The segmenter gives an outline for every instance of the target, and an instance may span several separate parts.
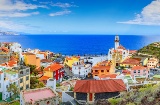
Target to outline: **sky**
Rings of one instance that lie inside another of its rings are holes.
[[[160,0],[0,0],[0,31],[8,31],[21,32],[29,34],[89,34],[93,34],[116,35],[114,34],[123,35],[160,35]]]

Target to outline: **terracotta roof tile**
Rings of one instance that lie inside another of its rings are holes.
[[[121,63],[123,64],[127,64],[138,65],[140,64],[140,61],[136,59],[132,58],[129,58],[125,60]]]
[[[112,79],[108,80],[79,80],[77,81],[75,86],[74,88],[74,92],[89,93],[95,93],[110,92],[114,92],[125,91],[126,89],[124,82],[120,79]]]
[[[121,49],[126,50],[124,49],[126,48],[121,45],[120,44],[117,48],[117,49]]]
[[[26,52],[28,53],[22,53],[25,55],[34,55],[36,54],[30,53]]]
[[[59,64],[55,63],[51,65],[45,68],[44,67],[44,71],[56,71],[62,68],[63,68],[63,66]]]
[[[43,76],[40,78],[38,79],[42,81],[43,80],[47,80],[51,77]]]
[[[46,59],[42,59],[41,62],[45,62],[49,63],[53,61]]]
[[[134,68],[133,66],[131,70],[144,70],[148,68],[141,66],[134,66]]]
[[[129,53],[132,54],[136,53],[138,51],[136,50],[129,50]]]
[[[110,66],[95,66],[91,68],[93,69],[91,70],[110,70]]]

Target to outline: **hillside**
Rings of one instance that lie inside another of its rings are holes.
[[[160,42],[154,42],[156,43],[152,43],[146,46],[145,46],[139,50],[137,52],[134,56],[138,55],[145,56],[150,56],[148,57],[152,56],[156,57],[160,59]]]

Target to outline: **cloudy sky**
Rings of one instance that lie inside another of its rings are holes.
[[[8,31],[23,32],[33,34],[116,34],[139,35],[160,35],[160,0],[103,0],[0,0],[0,31]]]

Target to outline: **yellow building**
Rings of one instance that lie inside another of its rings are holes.
[[[19,81],[20,91],[28,89],[30,89],[30,68],[25,66],[21,66],[21,68],[20,66],[18,72],[19,70],[19,75],[18,73],[19,77]]]
[[[77,61],[79,61],[80,57],[74,56],[72,57],[66,57],[64,63],[66,65],[70,67],[71,69],[73,64],[73,63]]]
[[[27,66],[28,64],[32,65],[36,65],[36,68],[39,68],[40,66],[40,58],[36,57],[36,55],[32,53],[24,53],[24,62]]]

